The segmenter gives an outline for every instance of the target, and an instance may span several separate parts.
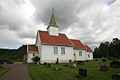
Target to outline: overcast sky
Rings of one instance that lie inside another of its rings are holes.
[[[120,0],[0,0],[0,48],[17,48],[21,46],[23,44],[34,44],[37,32],[37,30],[46,30],[47,27],[52,13],[52,9],[54,8],[54,10],[56,21],[59,26],[60,30],[60,32],[64,33],[70,38],[74,39],[78,39],[85,44],[89,46],[93,49],[97,46],[102,42],[109,41],[116,37],[119,38],[120,36]]]

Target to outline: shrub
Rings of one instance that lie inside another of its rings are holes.
[[[37,64],[38,61],[40,61],[40,58],[37,56],[36,56],[33,58],[32,59],[35,64]]]
[[[3,64],[4,64],[4,60],[2,59],[0,59],[0,65]]]
[[[7,64],[13,64],[13,61],[8,61]]]

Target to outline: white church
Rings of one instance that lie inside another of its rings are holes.
[[[36,39],[36,43],[33,45],[27,45],[27,63],[33,63],[32,58],[36,56],[40,57],[40,63],[55,63],[57,60],[58,59],[60,63],[67,63],[71,60],[72,61],[80,61],[93,60],[93,53],[91,49],[86,45],[83,45],[80,40],[73,39],[69,39],[65,34],[59,32],[59,27],[56,23],[54,15],[54,13],[53,11],[50,22],[47,28],[47,31],[44,31],[38,30]]]

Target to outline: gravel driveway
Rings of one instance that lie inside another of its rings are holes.
[[[4,65],[4,66],[9,68],[10,70],[2,76],[1,75],[0,80],[32,80],[30,76],[29,75],[28,70],[27,66],[28,68],[28,64],[6,64],[8,65]]]

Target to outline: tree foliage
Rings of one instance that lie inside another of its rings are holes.
[[[116,58],[120,58],[120,40],[117,38],[113,38],[112,42],[107,42],[103,43],[102,42],[98,48],[96,47],[93,54],[94,54],[94,57],[98,58],[105,57],[109,58],[112,57]]]
[[[6,58],[13,59],[19,60],[17,59],[22,60],[23,59],[26,54],[27,56],[27,46],[25,45],[21,46],[20,48],[16,49],[0,49],[0,59]]]

